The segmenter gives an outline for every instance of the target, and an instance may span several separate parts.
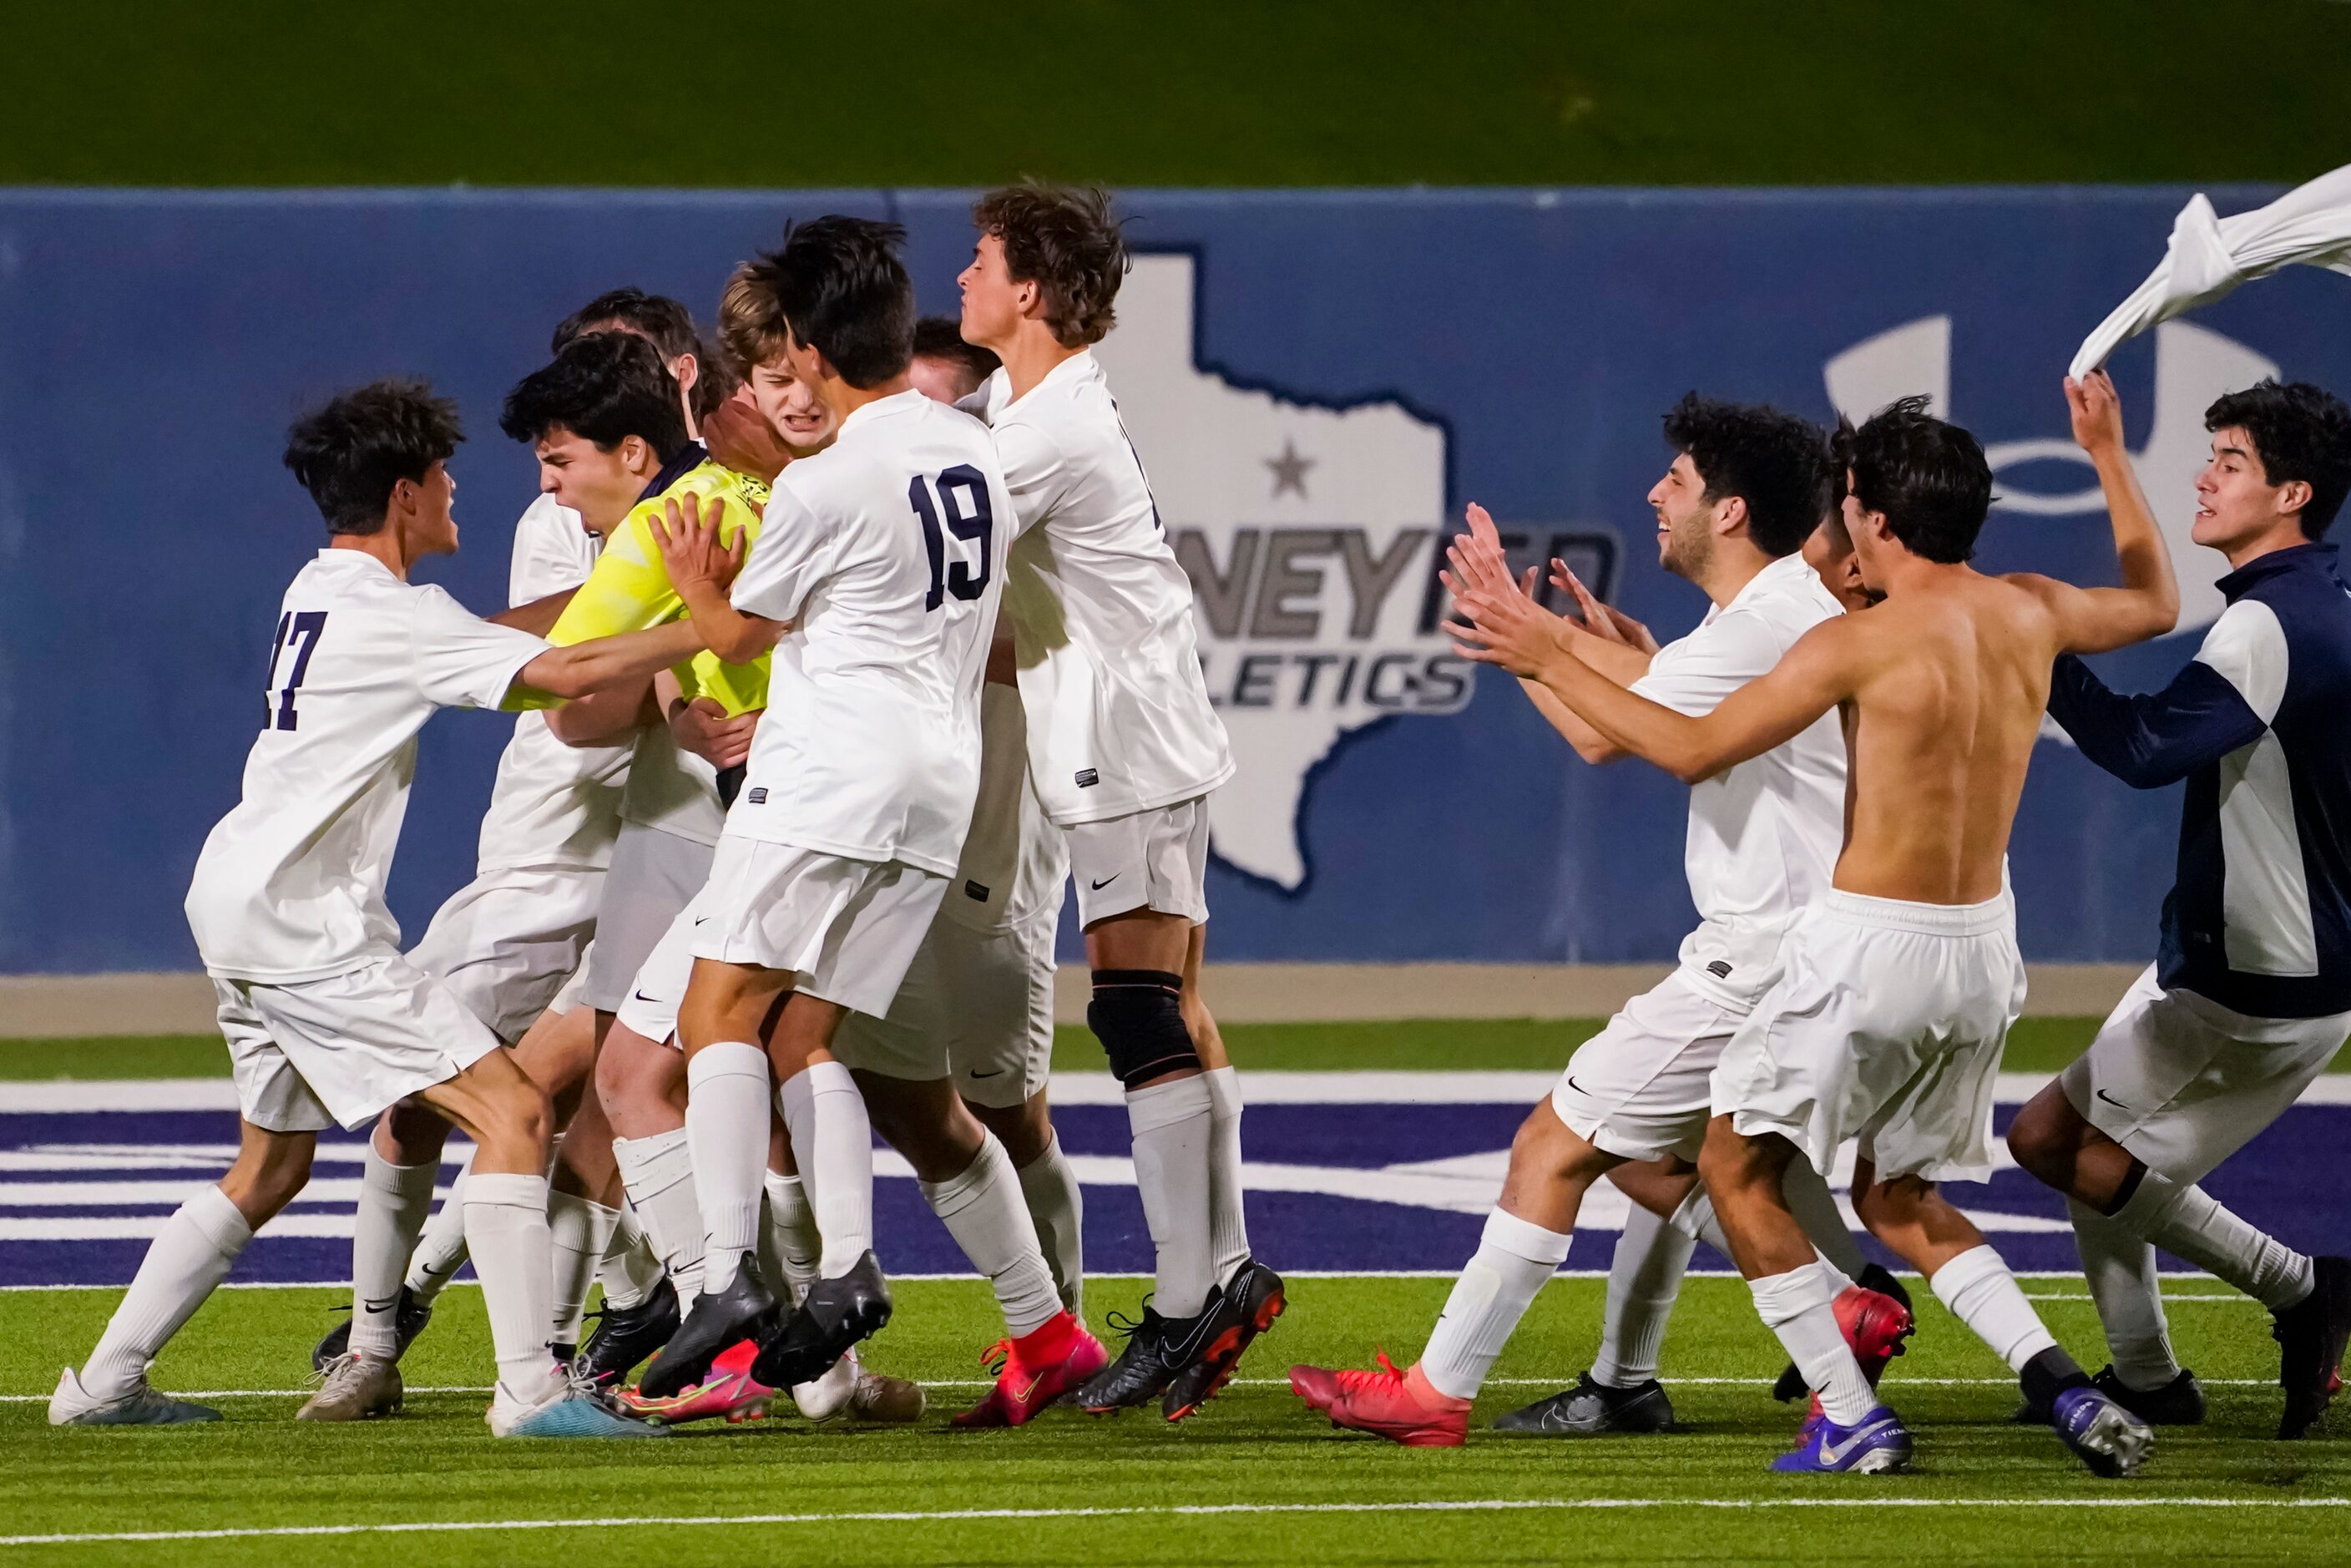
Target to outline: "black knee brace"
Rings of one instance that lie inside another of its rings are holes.
[[[1172,1071],[1200,1069],[1201,1064],[1181,1010],[1182,976],[1169,972],[1148,970],[1096,970],[1086,1020],[1103,1046],[1113,1073],[1129,1089]]]

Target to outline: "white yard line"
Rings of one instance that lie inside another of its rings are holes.
[[[1894,1497],[1505,1499],[1332,1503],[1277,1502],[1077,1508],[938,1510],[485,1521],[449,1521],[0,1536],[0,1546],[83,1544],[622,1528],[659,1528],[1049,1521],[1122,1518],[1543,1511],[1585,1510],[1914,1509],[1978,1511],[2024,1509],[2334,1509],[2351,1506],[2351,1498],[2318,1497],[2303,1499],[2175,1497],[1995,1498],[1991,1499]]]

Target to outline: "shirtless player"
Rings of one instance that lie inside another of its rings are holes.
[[[1975,439],[1906,399],[1837,438],[1849,479],[1844,510],[1864,580],[1884,601],[1819,624],[1773,670],[1698,718],[1674,713],[1603,679],[1567,655],[1540,608],[1479,574],[1458,590],[1468,655],[1538,680],[1614,743],[1693,783],[1781,743],[1833,708],[1841,710],[1851,758],[1846,834],[1829,894],[1797,915],[1780,954],[1783,976],[1722,1052],[1700,1171],[1758,1307],[1821,1398],[1822,1413],[1776,1470],[1892,1471],[1908,1464],[1910,1435],[1869,1386],[1838,1328],[1817,1259],[1781,1194],[1782,1174],[1798,1157],[1823,1170],[1844,1136],[1862,1137],[1855,1207],[1870,1230],[1925,1275],[1943,1302],[2007,1361],[2067,1444],[2098,1474],[2133,1473],[2152,1446],[2151,1430],[2093,1385],[2041,1322],[2002,1261],[1934,1184],[1989,1175],[1992,1091],[2005,1034],[2024,997],[2004,854],[2057,656],[2120,647],[2170,630],[2179,601],[2167,553],[2123,448],[2120,411],[2110,382],[2096,375],[2066,387],[2075,438],[2097,466],[2112,521],[2123,587],[2085,590],[2034,574],[1980,575],[1966,564],[1991,503],[1991,471]]]

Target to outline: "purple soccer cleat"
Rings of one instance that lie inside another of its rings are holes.
[[[2153,1448],[2155,1438],[2152,1428],[2095,1386],[2084,1385],[2063,1390],[2052,1403],[2052,1424],[2061,1438],[2094,1473],[2105,1478],[2127,1477],[2137,1472]]]
[[[1771,1470],[1784,1473],[1895,1473],[1907,1469],[1912,1450],[1911,1437],[1893,1410],[1879,1405],[1852,1427],[1842,1427],[1823,1415],[1808,1420],[1798,1447],[1772,1460]]]

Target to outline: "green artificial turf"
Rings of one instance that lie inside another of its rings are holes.
[[[1574,1047],[1598,1030],[1602,1020],[1480,1019],[1225,1025],[1220,1031],[1238,1065],[1259,1071],[1550,1071],[1561,1068]],[[216,1038],[188,1035],[0,1040],[0,1081],[225,1076],[227,1057]],[[2090,1040],[2100,1020],[2085,1018],[2026,1018],[2013,1026],[2002,1064],[2011,1071],[2053,1071],[2071,1061]],[[1100,1049],[1085,1029],[1066,1025],[1057,1030],[1053,1066],[1061,1071],[1103,1071]],[[2351,1071],[2351,1049],[2334,1062],[2334,1071]]]
[[[901,1281],[896,1319],[868,1352],[872,1365],[932,1382],[933,1415],[917,1429],[811,1428],[795,1416],[632,1444],[496,1442],[485,1431],[481,1393],[413,1393],[402,1416],[348,1428],[293,1424],[307,1351],[340,1294],[313,1289],[221,1291],[165,1353],[154,1375],[166,1390],[283,1390],[220,1400],[225,1425],[158,1430],[49,1429],[37,1399],[0,1403],[0,1536],[533,1521],[797,1517],[796,1521],[0,1546],[5,1563],[415,1564],[862,1563],[1029,1564],[1611,1562],[2289,1563],[2342,1561],[2351,1477],[2351,1434],[2275,1443],[2275,1351],[2259,1309],[2203,1281],[2177,1284],[2170,1316],[2180,1354],[2208,1380],[2213,1418],[2202,1429],[2165,1431],[2144,1475],[2126,1483],[2094,1479],[2045,1431],[2010,1425],[2015,1390],[1998,1363],[1912,1281],[1921,1331],[1884,1386],[1917,1437],[1917,1473],[1898,1478],[1779,1478],[1764,1472],[1797,1419],[1765,1391],[1782,1356],[1735,1280],[1692,1279],[1664,1353],[1681,1430],[1658,1437],[1528,1442],[1474,1433],[1463,1450],[1409,1450],[1330,1428],[1279,1382],[1290,1360],[1366,1364],[1376,1344],[1408,1361],[1443,1303],[1447,1281],[1356,1277],[1294,1281],[1290,1312],[1249,1356],[1234,1388],[1180,1428],[1138,1412],[1106,1420],[1053,1409],[1022,1431],[946,1430],[941,1416],[980,1393],[975,1354],[997,1330],[978,1281]],[[1569,1379],[1590,1360],[1602,1284],[1566,1277],[1547,1287],[1503,1356],[1476,1413],[1480,1423]],[[0,1393],[43,1396],[97,1335],[117,1292],[81,1290],[0,1296]],[[477,1291],[454,1287],[406,1365],[416,1389],[477,1387],[491,1375]],[[2054,1331],[2095,1365],[2098,1330],[2078,1281],[2030,1281]],[[1134,1309],[1141,1281],[1095,1281],[1090,1312]],[[1601,1501],[1641,1506],[1446,1509],[1458,1503],[1577,1504]]]
[[[977,184],[1033,173],[1132,185],[1815,183],[2303,180],[2337,162],[2350,141],[2351,7],[2321,0],[2252,0],[2220,11],[2194,0],[1983,0],[1947,5],[1887,5],[1880,0],[1472,0],[1443,6],[1393,0],[1200,0],[1180,6],[1058,0],[788,7],[716,0],[659,10],[611,0],[574,0],[559,9],[427,0],[165,5],[148,0],[26,0],[10,8],[0,80],[0,183],[824,186]]]

